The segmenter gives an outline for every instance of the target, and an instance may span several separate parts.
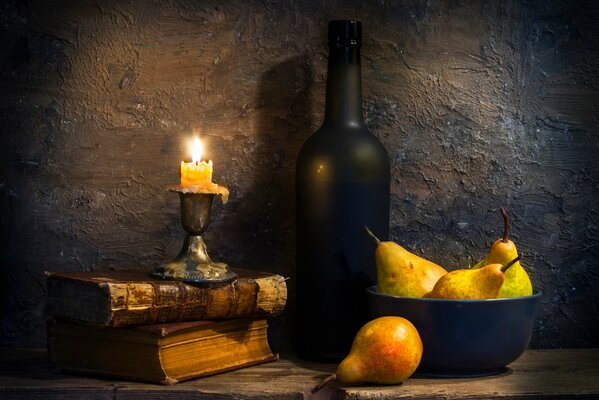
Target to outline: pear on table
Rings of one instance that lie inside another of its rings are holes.
[[[503,237],[497,240],[492,244],[486,257],[478,263],[471,268],[478,269],[493,264],[505,264],[518,256],[516,245],[509,237],[510,227],[508,214],[504,208],[500,208],[500,212],[503,218],[504,226],[504,230]],[[498,293],[497,297],[502,298],[506,298],[526,296],[532,295],[532,284],[529,276],[521,264],[518,262],[505,273],[505,281]]]
[[[380,240],[372,233],[368,227],[365,227],[366,232],[373,238],[377,245],[375,252],[378,292],[401,297],[422,297],[427,293],[431,291],[440,277],[444,276],[447,272],[444,268],[430,261],[420,257],[410,252],[395,242],[389,241],[384,242]]]
[[[460,269],[452,271],[440,278],[430,293],[427,294],[423,297],[432,298],[462,300],[469,299],[492,299],[497,298],[499,292],[504,284],[507,271],[517,263],[520,257],[517,257],[504,265],[498,263],[489,265],[476,269]]]
[[[409,378],[416,370],[421,360],[423,349],[422,341],[417,330],[411,322],[404,318],[395,316],[388,316],[375,319],[364,325],[356,335],[349,354],[337,367],[336,376],[342,382],[352,384],[370,383],[377,384],[398,384]]]

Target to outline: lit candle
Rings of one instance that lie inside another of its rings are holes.
[[[192,162],[187,163],[181,160],[181,167],[180,171],[181,177],[181,186],[197,186],[209,184],[212,182],[213,164],[211,160],[207,162],[201,160],[202,152],[202,142],[196,137],[192,146]]]

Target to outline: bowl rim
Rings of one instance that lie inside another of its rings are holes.
[[[366,292],[373,295],[385,298],[418,302],[441,303],[459,303],[461,304],[466,303],[507,302],[519,301],[529,299],[536,299],[542,296],[543,292],[535,289],[532,295],[508,298],[478,299],[449,299],[408,297],[398,296],[378,292],[378,285],[373,285],[366,288]]]

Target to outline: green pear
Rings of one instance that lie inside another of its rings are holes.
[[[444,268],[430,261],[420,257],[410,252],[395,242],[390,241],[382,242],[365,226],[366,231],[375,241],[377,245],[375,252],[378,291],[385,294],[403,297],[421,297],[430,292],[439,278],[448,273]]]
[[[509,240],[509,232],[510,228],[508,215],[504,208],[500,208],[504,223],[504,232],[503,237],[495,241],[492,245],[485,259],[473,266],[472,269],[477,269],[492,264],[504,264],[518,256],[516,247],[513,241]],[[503,298],[526,296],[532,295],[532,284],[529,276],[520,263],[519,261],[505,273],[505,281],[499,292],[498,297]]]
[[[501,288],[505,281],[505,272],[518,262],[519,256],[507,264],[492,264],[476,269],[460,269],[452,271],[441,277],[432,290],[432,291],[424,296],[428,298],[451,299],[492,299],[497,298]]]

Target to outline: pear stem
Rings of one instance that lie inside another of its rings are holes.
[[[372,232],[367,226],[364,226],[365,231],[366,229],[367,234],[373,238],[377,245],[381,243],[381,242]]]
[[[510,228],[509,219],[508,215],[506,211],[503,207],[500,207],[500,212],[503,218],[504,226],[504,231],[503,235],[502,240],[503,243],[507,243],[509,239]]]
[[[507,270],[509,268],[518,261],[519,261],[521,257],[519,256],[517,256],[517,257],[508,263],[504,265],[501,269],[501,270],[504,274]]]
[[[312,387],[311,393],[315,393],[320,390],[329,383],[335,380],[336,379],[336,375],[337,374],[333,373],[327,376],[322,380],[313,388]]]

